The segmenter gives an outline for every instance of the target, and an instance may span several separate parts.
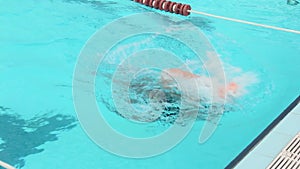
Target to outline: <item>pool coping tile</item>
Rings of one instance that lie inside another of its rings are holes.
[[[241,169],[266,168],[278,155],[288,144],[300,131],[300,106],[299,101],[296,106],[273,128],[254,148],[240,161],[237,164],[234,168],[237,169]]]

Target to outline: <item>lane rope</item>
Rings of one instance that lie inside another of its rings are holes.
[[[234,22],[239,23],[261,27],[271,29],[287,32],[298,34],[300,34],[300,31],[291,29],[283,28],[269,25],[257,23],[243,20],[232,18],[216,15],[203,12],[193,10],[189,10],[189,12],[202,15],[215,18],[225,20]]]
[[[300,31],[291,29],[284,28],[253,22],[227,17],[216,15],[204,12],[192,10],[191,6],[188,4],[184,4],[176,2],[164,0],[131,0],[133,1],[149,7],[165,11],[166,12],[173,13],[185,16],[191,15],[189,14],[192,13],[215,18],[233,22],[245,24],[254,26],[259,27],[281,31],[286,32],[298,34],[300,34]]]

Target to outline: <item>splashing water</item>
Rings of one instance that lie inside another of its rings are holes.
[[[136,73],[132,80],[130,78],[130,84],[124,83],[129,79],[118,79],[112,82],[116,68],[120,66],[119,63],[125,60],[129,52],[141,50],[154,41],[157,36],[156,34],[145,39],[140,39],[139,43],[135,41],[128,44],[121,45],[112,51],[102,62],[97,73],[98,77],[101,77],[101,91],[111,91],[106,93],[100,92],[98,97],[101,103],[108,107],[110,111],[114,112],[127,119],[142,122],[150,122],[159,121],[165,124],[172,124],[176,121],[184,125],[186,121],[190,119],[188,112],[199,108],[198,119],[206,119],[208,116],[213,117],[220,114],[220,107],[226,112],[230,111],[235,100],[247,94],[247,88],[258,81],[255,73],[249,72],[244,72],[238,68],[222,62],[224,69],[216,68],[215,57],[211,57],[215,53],[207,52],[207,59],[201,62],[199,60],[188,57],[184,62],[182,66],[176,66],[161,70],[153,68],[142,69],[143,71]],[[127,73],[137,69],[134,63],[130,64],[126,67],[124,67],[117,72],[119,73]],[[117,110],[114,101],[111,97],[112,92],[124,93],[117,98],[113,98],[120,100]],[[182,107],[182,101],[189,102],[188,106]],[[222,82],[221,77],[226,75],[226,83]],[[111,90],[111,83],[115,83],[116,88]],[[182,98],[183,92],[187,93],[188,97]],[[206,69],[215,70],[207,73]],[[186,113],[181,115],[180,110]],[[228,103],[224,106],[224,100]],[[128,109],[129,104],[132,109]],[[129,99],[124,98],[129,97]]]

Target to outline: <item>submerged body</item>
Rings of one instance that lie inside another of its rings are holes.
[[[183,70],[178,68],[171,68],[169,69],[165,69],[161,74],[161,81],[164,87],[167,87],[171,85],[169,84],[173,84],[177,83],[185,86],[190,84],[194,82],[197,86],[199,90],[200,88],[201,96],[204,92],[203,89],[207,88],[211,94],[214,90],[217,94],[217,96],[223,99],[225,98],[227,94],[229,94],[233,95],[237,93],[239,89],[239,85],[235,82],[230,82],[227,84],[216,84],[217,89],[212,89],[213,86],[210,78],[209,77],[197,75],[188,71]],[[195,90],[191,89],[193,93],[193,91]]]

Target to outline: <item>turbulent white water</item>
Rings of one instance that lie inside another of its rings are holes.
[[[142,46],[150,42],[155,37],[151,37],[141,41],[123,45],[121,45],[105,58],[99,67],[97,75],[101,81],[100,101],[104,104],[112,111],[117,113],[123,117],[131,120],[143,122],[162,121],[168,123],[174,123],[176,119],[183,124],[190,119],[189,112],[198,111],[198,119],[205,119],[209,115],[217,115],[230,111],[235,100],[247,94],[247,88],[258,81],[255,73],[249,72],[244,72],[238,68],[222,62],[223,69],[216,68],[215,57],[211,57],[213,53],[207,52],[207,59],[201,61],[191,58],[185,59],[182,65],[172,65],[172,60],[168,61],[171,66],[163,69],[152,67],[139,67],[135,62],[128,59],[128,51],[138,50]],[[153,61],[141,59],[141,62],[149,63]],[[161,56],[162,60],[154,61],[163,63],[164,56]],[[171,69],[179,71],[170,72]],[[225,82],[221,79],[225,76]],[[134,74],[134,76],[129,76],[129,74]],[[213,70],[208,73],[207,70]],[[102,91],[111,91],[106,93]]]

